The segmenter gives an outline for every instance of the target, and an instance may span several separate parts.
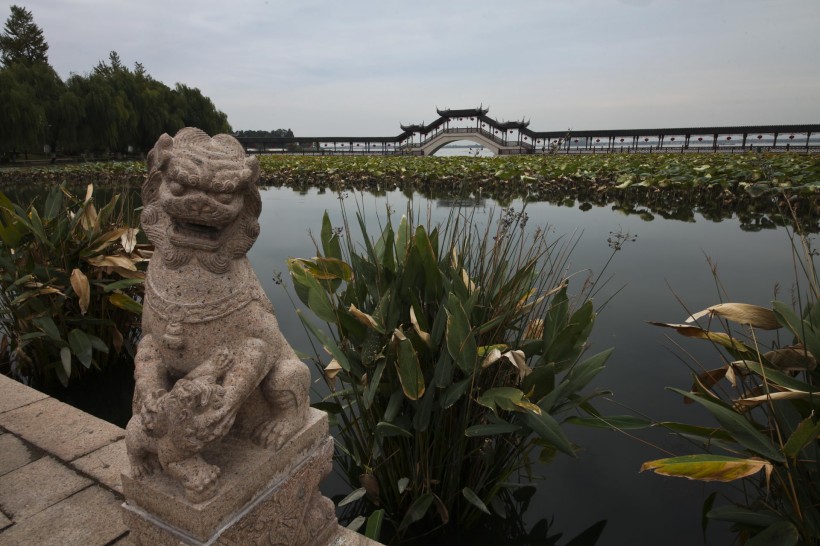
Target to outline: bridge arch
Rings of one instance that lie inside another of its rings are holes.
[[[489,150],[495,155],[499,155],[500,151],[500,147],[491,140],[478,133],[439,133],[421,146],[423,155],[428,156],[433,154],[446,145],[454,142],[467,140],[478,144]]]

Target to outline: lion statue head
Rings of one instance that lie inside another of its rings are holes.
[[[258,217],[261,211],[261,199],[257,186],[259,167],[255,157],[246,158],[244,149],[234,137],[223,133],[212,138],[197,128],[183,128],[173,138],[163,133],[147,157],[148,177],[142,188],[143,210],[141,216],[143,229],[167,267],[176,269],[195,259],[207,270],[220,274],[229,271],[232,261],[243,257],[254,243],[259,233]]]

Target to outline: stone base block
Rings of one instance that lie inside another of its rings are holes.
[[[320,494],[318,485],[332,467],[333,441],[328,433],[327,414],[312,409],[307,424],[297,435],[278,451],[264,449],[242,439],[229,436],[212,449],[203,451],[204,458],[222,469],[218,491],[214,497],[205,502],[193,503],[187,500],[180,485],[162,473],[139,479],[123,473],[124,519],[131,532],[130,537],[135,544],[156,545],[212,545],[268,544],[293,546],[334,544],[338,546],[359,544],[360,535],[350,535],[338,526],[332,501]]]

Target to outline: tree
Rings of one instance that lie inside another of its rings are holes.
[[[48,63],[47,51],[49,47],[45,39],[41,28],[34,23],[32,13],[21,6],[11,5],[11,14],[5,24],[3,33],[0,37],[0,61],[5,66],[20,62],[30,65],[37,63]]]

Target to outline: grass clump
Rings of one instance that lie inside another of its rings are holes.
[[[567,260],[574,241],[548,242],[545,229],[526,230],[527,214],[508,209],[481,227],[472,214],[455,211],[441,225],[421,224],[411,206],[396,224],[389,213],[376,240],[369,235],[360,209],[354,218],[362,237],[358,243],[351,238],[351,220],[343,208],[343,226],[333,227],[326,212],[314,258],[289,259],[288,267],[299,299],[329,328],[318,327],[302,310],[297,312],[313,338],[331,358],[315,354],[330,392],[319,406],[331,414],[336,424],[337,458],[353,491],[340,505],[358,501],[370,506],[367,534],[385,540],[442,531],[454,526],[464,533],[488,514],[503,515],[521,481],[531,481],[530,462],[548,462],[559,452],[573,456],[577,449],[563,432],[558,416],[576,408],[595,413],[590,401],[597,393],[581,393],[603,368],[611,350],[581,360],[595,319],[588,283],[577,297],[568,296]]]

